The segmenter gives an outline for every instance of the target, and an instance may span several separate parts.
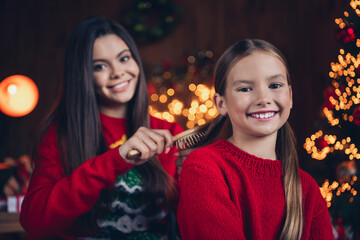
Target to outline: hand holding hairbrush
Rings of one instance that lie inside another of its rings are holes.
[[[181,133],[174,136],[173,139],[175,143],[177,148],[182,150],[192,148],[198,147],[205,143],[217,134],[221,127],[225,117],[219,115],[210,122],[206,124],[189,129]],[[137,150],[132,150],[128,152],[127,157],[129,159],[135,159],[141,156],[141,153]]]

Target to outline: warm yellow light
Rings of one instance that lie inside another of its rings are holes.
[[[152,102],[153,101],[157,101],[159,97],[158,96],[157,94],[152,94],[151,97]]]
[[[167,96],[163,94],[159,97],[159,101],[162,103],[168,102],[167,101]]]
[[[189,85],[189,90],[191,91],[195,91],[196,89],[196,85],[192,83]]]
[[[21,75],[13,75],[3,80],[0,84],[0,111],[9,116],[15,117],[19,117],[24,116],[30,113],[34,109],[37,104],[39,96],[38,89],[34,82],[29,78],[25,76]]]
[[[175,92],[174,89],[170,88],[167,90],[167,94],[170,96],[173,96]]]

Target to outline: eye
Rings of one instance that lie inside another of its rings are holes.
[[[94,64],[93,70],[96,72],[100,71],[106,67],[105,64],[96,64],[95,66]]]
[[[236,91],[241,92],[248,92],[252,90],[252,88],[250,87],[239,87],[241,88],[237,88]]]
[[[127,62],[130,58],[130,56],[124,56],[120,58],[120,62]]]
[[[273,83],[271,84],[270,84],[269,88],[271,89],[275,89],[279,88],[283,86],[283,84],[279,83]]]

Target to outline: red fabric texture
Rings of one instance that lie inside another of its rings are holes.
[[[20,221],[25,230],[31,235],[35,237],[51,236],[58,236],[64,239],[74,239],[64,234],[72,225],[76,218],[90,210],[96,202],[100,194],[101,190],[112,187],[117,176],[123,174],[134,166],[126,163],[119,154],[118,147],[109,150],[103,154],[90,159],[85,162],[68,176],[64,176],[64,169],[61,162],[56,133],[54,126],[51,126],[48,131],[38,149],[39,156],[30,182],[29,188],[22,205]],[[108,146],[121,140],[126,132],[125,120],[113,118],[100,114],[103,129],[103,133]],[[174,146],[168,154],[162,153],[158,157],[165,170],[172,176],[176,177],[176,169],[174,152],[176,151]],[[168,129],[174,135],[183,131],[178,123],[171,123],[150,116],[150,126],[154,129]]]
[[[183,239],[189,240],[196,239],[252,239],[261,240],[278,239],[284,222],[285,206],[285,201],[282,177],[282,168],[280,160],[270,160],[262,159],[244,152],[226,140],[221,140],[208,146],[196,150],[189,154],[182,167],[180,185],[180,201],[178,211],[178,221]],[[300,170],[300,175],[302,186],[304,222],[302,239],[333,239],[329,213],[326,204],[314,179],[304,171]]]

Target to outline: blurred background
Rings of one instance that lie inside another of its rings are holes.
[[[63,75],[63,64],[66,41],[77,24],[88,16],[100,16],[114,20],[122,24],[131,32],[137,43],[146,69],[151,99],[151,114],[172,121],[177,121],[186,129],[209,121],[217,114],[210,100],[213,92],[212,85],[212,72],[214,64],[223,51],[236,41],[246,38],[257,38],[266,40],[278,47],[284,54],[288,60],[293,87],[294,105],[290,118],[290,122],[297,136],[301,168],[311,173],[322,188],[327,178],[329,183],[326,189],[328,194],[339,189],[341,182],[336,172],[339,163],[353,161],[342,155],[333,163],[325,159],[317,161],[312,153],[317,148],[318,152],[328,147],[330,153],[332,144],[325,136],[325,129],[321,134],[317,132],[332,124],[327,120],[323,109],[336,88],[330,72],[334,70],[330,63],[338,61],[339,50],[347,43],[343,38],[352,34],[348,31],[339,37],[342,29],[335,19],[344,17],[344,11],[354,12],[347,1],[323,0],[311,1],[289,0],[229,0],[225,1],[211,0],[121,0],[51,0],[0,0],[0,81],[12,75],[20,74],[31,78],[37,86],[39,94],[38,102],[32,113],[19,117],[12,117],[0,112],[0,162],[10,157],[16,161],[31,153],[34,134],[39,124],[55,102]],[[352,215],[349,220],[335,212],[333,224],[335,231],[338,239],[355,239],[354,231],[359,225],[359,220]],[[357,174],[357,166],[345,166],[350,181],[357,182],[352,177]],[[344,29],[351,27],[356,30],[356,24],[351,24],[351,18]],[[340,185],[328,190],[334,180]],[[356,36],[348,41],[356,43]],[[343,145],[354,142],[354,137]],[[354,145],[354,160],[357,156]]]

